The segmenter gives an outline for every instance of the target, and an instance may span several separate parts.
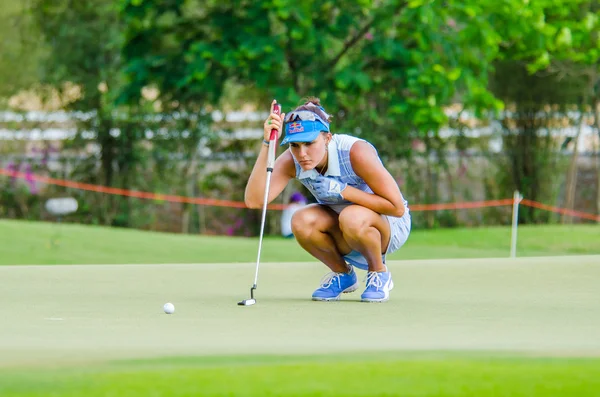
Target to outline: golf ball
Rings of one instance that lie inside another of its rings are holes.
[[[163,309],[165,313],[169,314],[173,314],[175,310],[175,308],[173,304],[171,303],[165,303]]]

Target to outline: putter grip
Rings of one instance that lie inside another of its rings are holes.
[[[272,129],[271,131],[269,143],[267,163],[267,172],[272,172],[274,165],[276,152],[277,136],[277,129]],[[279,103],[275,103],[273,107],[273,113],[280,115],[281,113],[281,107]]]

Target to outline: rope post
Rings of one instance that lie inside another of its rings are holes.
[[[517,238],[518,220],[518,216],[519,204],[523,198],[518,191],[515,191],[513,197],[513,209],[512,216],[511,239],[511,245],[510,258],[516,258]]]

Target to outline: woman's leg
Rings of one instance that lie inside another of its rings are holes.
[[[328,266],[332,271],[321,280],[320,287],[312,293],[312,299],[318,301],[333,301],[338,300],[342,294],[355,291],[358,287],[357,277],[351,266],[347,265],[343,256],[349,253],[351,249],[343,238],[338,221],[338,214],[326,206],[313,205],[296,212],[292,219],[292,229],[298,242],[303,248]]]
[[[329,267],[333,272],[340,273],[348,272],[348,268],[343,256],[352,250],[348,244],[344,239],[338,220],[338,213],[325,206],[314,204],[303,208],[295,212],[292,218],[292,230],[299,244],[309,253]]]
[[[391,232],[390,226],[387,218],[367,208],[356,205],[351,205],[342,210],[339,216],[338,221],[344,242],[353,250],[360,252],[368,262],[369,271],[374,272],[385,272],[386,268],[383,262],[382,256],[386,251],[390,240]]]

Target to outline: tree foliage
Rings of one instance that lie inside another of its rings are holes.
[[[22,1],[0,0],[0,37],[3,37],[0,41],[0,104],[23,89],[29,88],[38,82],[37,68],[44,49],[39,43],[39,34],[29,15],[26,11],[29,6],[29,1]]]
[[[540,16],[533,24],[521,27],[521,39],[517,45],[503,49],[503,62],[498,64],[493,89],[497,96],[510,105],[511,112],[504,114],[503,121],[505,150],[509,161],[504,170],[509,170],[510,177],[506,187],[519,190],[531,199],[552,200],[556,195],[549,192],[556,188],[557,175],[561,175],[564,167],[558,167],[558,144],[551,131],[566,122],[578,131],[576,136],[568,138],[574,142],[570,168],[564,183],[565,207],[573,209],[574,203],[579,136],[591,110],[598,108],[600,95],[598,88],[600,84],[600,5],[597,1],[583,0],[567,1],[549,0],[535,3],[541,11]],[[526,209],[521,218],[526,221],[548,220],[534,210]],[[595,110],[596,126],[600,134],[599,113]],[[570,110],[580,114],[574,119],[568,116]],[[600,194],[597,201],[600,206]]]
[[[61,93],[65,110],[79,116],[75,121],[78,127],[75,137],[66,145],[89,156],[76,167],[76,179],[103,185],[129,188],[139,186],[148,190],[160,189],[166,186],[180,194],[190,194],[186,182],[191,164],[198,166],[195,155],[199,140],[205,135],[209,121],[205,115],[190,115],[183,112],[157,113],[157,104],[151,90],[138,102],[130,106],[122,106],[114,102],[123,82],[121,49],[124,26],[115,1],[97,0],[82,2],[67,0],[32,0],[31,14],[36,25],[42,33],[49,51],[42,64],[40,79],[43,85]],[[96,195],[88,207],[102,223],[126,226],[130,224],[132,200],[120,197],[104,197]],[[158,178],[146,174],[148,167],[156,167]],[[180,189],[175,186],[174,179],[182,181]],[[155,186],[146,185],[149,177]],[[167,169],[171,175],[181,176],[176,179],[166,173]],[[89,151],[90,143],[94,144]]]
[[[219,1],[187,1],[124,0],[122,10],[127,26],[126,44],[124,50],[128,82],[123,99],[135,100],[144,86],[155,83],[163,95],[170,99],[218,103],[225,81],[232,79],[257,88],[266,98],[275,97],[288,108],[295,106],[304,95],[317,95],[335,112],[337,131],[351,131],[385,144],[381,149],[389,154],[398,154],[407,149],[406,138],[411,133],[435,132],[448,121],[443,107],[458,100],[471,110],[496,109],[502,106],[487,89],[488,72],[506,38],[501,36],[495,23],[502,24],[517,18],[534,18],[533,11],[525,17],[514,13],[525,5],[517,0],[504,0],[500,8],[497,1],[450,1],[441,2],[421,0],[307,1],[300,3],[291,0],[218,2]]]
[[[225,123],[213,125],[210,111],[234,103],[239,106],[247,102],[265,110],[274,97],[289,111],[308,95],[317,95],[334,115],[334,132],[349,132],[371,140],[385,157],[408,158],[417,142],[426,147],[418,164],[425,169],[426,181],[417,183],[422,203],[440,200],[437,184],[443,174],[452,186],[451,167],[445,156],[453,146],[462,152],[468,145],[458,118],[449,120],[448,105],[459,109],[459,114],[473,114],[478,120],[498,114],[504,125],[506,155],[510,161],[504,163],[506,191],[518,188],[532,198],[550,193],[538,183],[546,178],[553,163],[548,155],[556,148],[535,116],[549,105],[576,103],[587,106],[599,104],[599,5],[593,0],[339,0],[335,1],[247,0],[92,0],[84,3],[67,0],[29,0],[22,21],[44,40],[30,59],[13,41],[1,43],[0,48],[8,54],[0,60],[0,73],[9,73],[16,63],[31,59],[14,80],[6,79],[0,87],[0,95],[32,81],[18,78],[40,71],[39,83],[63,94],[65,110],[81,113],[76,138],[68,143],[80,150],[93,141],[96,151],[75,168],[87,182],[192,195],[203,194],[200,186],[211,186],[212,192],[228,191],[220,178],[198,183],[204,160],[198,151],[200,144],[223,152],[229,143],[214,131],[230,127]],[[96,203],[105,223],[127,225],[132,204],[129,200],[113,199]],[[459,136],[449,140],[438,134],[442,126],[460,126]],[[242,156],[248,146],[230,146]],[[189,206],[184,209],[184,219],[192,217]],[[10,36],[15,30],[0,28]],[[232,181],[244,180],[230,175]]]

